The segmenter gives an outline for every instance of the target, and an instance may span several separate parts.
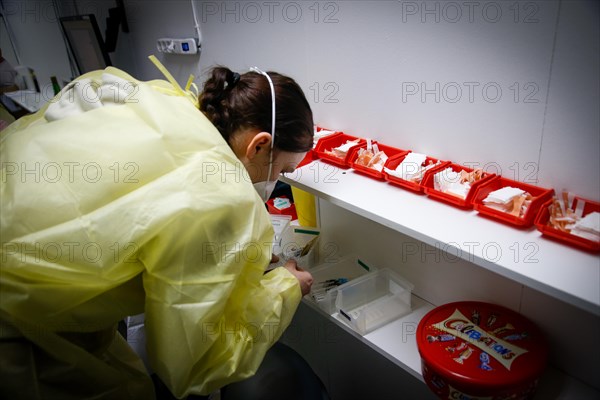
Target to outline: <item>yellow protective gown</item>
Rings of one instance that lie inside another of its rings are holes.
[[[216,129],[194,105],[194,98],[174,84],[161,80],[141,83],[118,69],[109,68],[82,76],[35,115],[18,120],[0,134],[1,172],[0,397],[15,399],[154,399],[153,387],[141,361],[116,332],[115,324],[126,316],[145,312],[148,358],[153,369],[177,397],[193,394],[206,394],[226,384],[254,375],[266,352],[290,322],[301,297],[298,281],[283,267],[262,275],[271,257],[272,228],[270,220],[243,167]]]

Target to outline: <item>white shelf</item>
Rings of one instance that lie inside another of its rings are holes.
[[[343,329],[401,368],[420,381],[424,382],[421,370],[421,361],[416,342],[416,330],[421,319],[436,306],[412,294],[412,312],[365,335],[361,336],[356,332],[339,317],[337,313],[330,315],[318,307],[314,301],[304,299],[305,303],[322,315],[331,320]],[[600,399],[600,392],[552,367],[548,366],[540,380],[539,386],[534,399],[572,400],[587,399]]]
[[[435,306],[412,294],[412,312],[389,323],[363,336],[360,335],[344,322],[337,312],[330,315],[323,310],[313,301],[305,298],[303,302],[324,316],[333,320],[340,327],[357,338],[364,343],[419,380],[424,382],[421,372],[421,364],[416,341],[416,330],[419,323],[426,313],[433,309]]]
[[[318,160],[298,169],[294,174],[281,179],[286,182],[339,206],[402,233],[520,283],[592,313],[600,316],[600,256],[566,246],[543,237],[535,228],[524,230],[514,228],[481,216],[474,210],[465,211],[384,182],[361,175],[350,169],[344,170]]]

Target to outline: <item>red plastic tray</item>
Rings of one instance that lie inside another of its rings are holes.
[[[355,170],[360,173],[364,174],[370,177],[381,180],[385,180],[384,173],[371,168],[360,165],[355,162],[358,157],[358,152],[360,148],[366,148],[366,144],[362,146],[357,146],[352,149],[352,153],[349,155],[350,159],[350,166]],[[388,160],[392,157],[397,157],[408,154],[410,151],[397,148],[379,143],[374,140],[373,144],[377,143],[379,150],[383,151],[388,156]]]
[[[344,159],[330,155],[325,151],[330,151],[334,148],[342,145],[350,140],[355,140],[360,138],[342,133],[340,133],[325,137],[319,140],[314,150],[319,158],[327,162],[343,168],[349,168],[349,157],[352,152],[353,146],[348,152]],[[366,143],[364,139],[361,138],[358,145]]]
[[[523,228],[532,226],[535,218],[541,206],[553,196],[554,190],[539,187],[505,178],[500,176],[496,176],[478,187],[473,199],[473,203],[475,210],[484,215],[499,221],[507,223],[511,225]],[[523,217],[517,217],[499,210],[484,205],[483,200],[492,192],[506,186],[510,186],[521,189],[531,194],[533,198],[531,204]]]
[[[535,220],[535,225],[542,234],[570,245],[587,250],[595,252],[600,251],[600,242],[594,241],[568,233],[552,227],[547,224],[550,218],[550,212],[549,208],[553,201],[551,198],[550,200],[543,204],[539,211]],[[572,209],[575,210],[579,202],[584,202],[582,217],[595,211],[600,213],[600,203],[579,197],[575,197],[571,206]]]
[[[296,168],[299,168],[306,165],[319,158],[314,149],[310,149],[312,150],[309,150],[303,159],[297,166]]]
[[[423,179],[419,183],[406,180],[399,178],[395,176],[391,175],[385,171],[383,172],[385,180],[391,183],[402,187],[406,189],[414,191],[419,193],[423,192],[424,188],[423,183],[428,176],[437,166],[425,172]],[[398,166],[404,159],[410,151],[404,154],[400,154],[394,157],[389,158],[384,168],[395,170]],[[448,164],[448,162],[439,160],[439,159],[427,156],[425,162],[426,166],[431,160],[434,163],[441,161],[440,167]]]
[[[316,146],[316,142],[312,149],[308,151],[306,155],[303,159],[298,165],[297,168],[299,168],[310,163],[315,160],[319,159],[319,157],[315,150]],[[334,135],[340,134],[341,132],[326,128],[320,127],[321,126],[316,126],[316,131],[318,132],[324,130],[336,132],[332,134],[327,136],[326,137],[331,137]],[[324,139],[325,137],[324,137],[320,139]]]
[[[325,128],[318,126],[316,126],[316,131],[319,132],[323,130],[334,132],[334,133],[320,138],[317,142],[322,139],[331,137],[334,135],[336,135],[341,133],[343,132],[339,131],[333,129]],[[313,150],[316,146],[316,142],[315,145],[313,146]]]
[[[455,172],[459,173],[462,170],[468,173],[473,172],[473,168],[466,167],[455,163],[450,162],[437,167],[436,167],[431,170],[431,174],[427,174],[422,181],[422,185],[426,194],[433,198],[464,209],[469,209],[473,208],[473,199],[478,187],[484,184],[496,175],[494,174],[484,172],[482,178],[478,181],[473,183],[465,199],[434,189],[434,175],[439,172],[449,167]]]

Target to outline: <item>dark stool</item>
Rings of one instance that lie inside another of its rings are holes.
[[[221,390],[221,400],[227,400],[329,400],[330,398],[322,382],[305,360],[295,351],[278,341],[267,353],[256,374],[251,378],[225,386]]]

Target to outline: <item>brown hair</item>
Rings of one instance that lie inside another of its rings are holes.
[[[271,88],[266,77],[255,72],[249,72],[239,75],[227,68],[219,66],[212,69],[210,77],[206,82],[200,98],[200,109],[215,126],[228,143],[233,134],[240,129],[259,129],[260,131],[271,132],[272,111]],[[273,72],[267,72],[273,83],[275,91],[276,113],[276,127],[274,147],[281,150],[291,152],[305,152],[311,149],[313,144],[313,119],[312,112],[303,92],[299,86],[292,78]]]

